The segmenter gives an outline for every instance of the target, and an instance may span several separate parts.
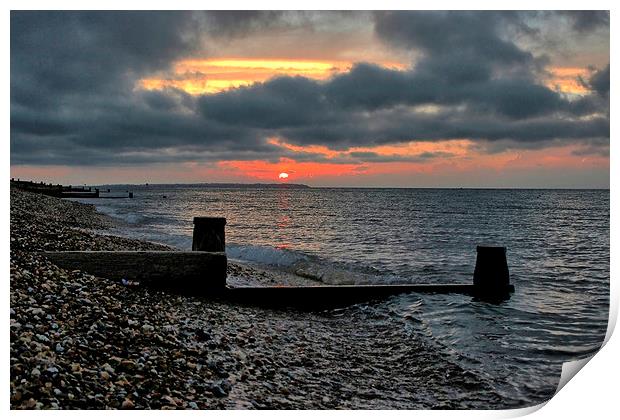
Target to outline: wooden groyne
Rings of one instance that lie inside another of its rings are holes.
[[[26,181],[11,179],[11,187],[30,192],[38,193],[50,196],[62,198],[99,198],[99,190],[91,187],[83,187],[65,186],[58,184],[54,184],[41,182],[37,183],[32,181]]]
[[[18,179],[11,178],[11,187],[30,192],[37,193],[60,198],[133,198],[133,192],[127,192],[127,195],[102,195],[99,188],[87,187],[79,187],[70,185],[66,186],[59,184],[46,183],[42,182],[25,181]],[[110,189],[106,190],[109,194]]]
[[[514,289],[510,282],[505,247],[478,246],[475,270],[472,284],[412,284],[390,285],[336,285],[314,286],[254,287],[227,287],[222,294],[228,299],[243,303],[253,303],[270,306],[318,307],[324,305],[345,304],[384,298],[391,295],[414,292],[419,293],[453,293],[470,295],[480,299],[492,302],[498,302],[509,298]],[[225,252],[225,229],[226,219],[217,217],[194,217],[193,251]]]
[[[235,302],[270,307],[294,307],[304,309],[315,309],[346,305],[383,299],[390,296],[408,293],[455,294],[464,294],[491,303],[499,303],[508,299],[515,289],[509,282],[508,268],[506,262],[504,247],[483,247],[479,246],[475,272],[472,284],[408,284],[386,285],[347,285],[264,287],[227,287],[223,297]]]
[[[144,285],[180,291],[193,294],[221,298],[238,303],[275,307],[290,307],[313,309],[346,305],[359,302],[371,301],[405,293],[451,293],[466,294],[485,301],[498,303],[509,298],[514,289],[510,282],[505,247],[477,246],[477,258],[472,284],[411,284],[389,285],[354,285],[235,287],[226,285],[227,260],[225,252],[225,218],[196,217],[194,221],[193,250],[189,252],[169,251],[81,251],[47,252],[43,254],[57,265],[65,268],[82,270],[98,276],[115,280],[135,280]]]
[[[105,199],[116,199],[133,198],[133,192],[127,192],[125,196],[125,194],[121,195],[104,195],[100,194],[98,198]]]
[[[368,285],[306,286],[266,287],[228,287],[223,294],[224,298],[235,303],[248,304],[273,308],[282,308],[291,307],[301,309],[318,309],[349,305],[357,303],[381,300],[391,296],[409,293],[452,293],[473,295],[475,291],[473,285],[463,284],[422,284],[412,285]]]
[[[56,252],[44,252],[43,255],[58,266],[73,270],[81,270],[96,276],[118,281],[125,280],[138,281],[142,285],[166,289],[171,289],[200,294],[212,294],[223,290],[226,286],[226,279],[227,261],[226,254],[222,252],[190,252],[168,251],[58,251]]]

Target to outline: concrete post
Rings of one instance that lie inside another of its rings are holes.
[[[221,217],[194,217],[194,225],[192,251],[225,252],[225,229],[226,219]]]
[[[506,256],[506,247],[478,246],[476,263],[473,281],[476,296],[494,299],[500,299],[509,297],[510,292],[515,289],[510,284],[510,279]]]

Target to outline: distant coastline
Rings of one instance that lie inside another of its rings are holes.
[[[181,186],[186,187],[197,187],[220,188],[224,189],[229,188],[253,188],[260,189],[258,188],[291,189],[307,189],[314,188],[305,184],[285,183],[193,183],[157,184],[147,184],[101,184],[96,186],[104,187],[135,186],[160,188],[161,187],[177,187]]]

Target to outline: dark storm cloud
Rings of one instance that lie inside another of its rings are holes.
[[[256,84],[250,87],[228,91],[213,95],[204,95],[198,101],[198,105],[202,114],[206,119],[213,120],[233,126],[238,125],[255,128],[277,129],[323,121],[326,116],[323,108],[325,104],[321,96],[321,85],[315,81],[300,77],[279,77],[264,83]]]
[[[522,13],[424,12],[383,12],[374,14],[376,34],[390,47],[416,50],[419,59],[407,70],[392,70],[363,62],[324,83],[300,77],[284,77],[213,95],[192,96],[177,89],[150,91],[135,89],[137,79],[168,70],[173,61],[209,51],[204,39],[250,36],[254,32],[277,26],[311,25],[325,15],[282,12],[11,12],[11,160],[13,164],[127,164],[197,160],[248,159],[276,160],[281,156],[304,160],[324,161],[326,156],[285,150],[266,141],[275,135],[290,143],[324,145],[340,151],[352,146],[369,146],[415,140],[467,138],[484,143],[509,141],[512,147],[535,148],[558,142],[587,144],[609,141],[608,99],[609,67],[594,73],[591,79],[584,82],[594,93],[577,100],[567,98],[538,82],[547,61],[518,46],[506,36],[506,27],[515,31],[527,30]],[[577,31],[590,31],[605,25],[604,16],[597,15],[570,16]],[[355,155],[348,158],[366,161],[399,160],[399,156]],[[439,156],[418,156],[423,160]]]
[[[196,145],[214,150],[216,157],[229,152],[256,154],[259,150],[273,152],[274,147],[261,141],[263,136],[199,118],[195,111],[195,98],[176,89],[152,92],[134,90],[136,80],[146,74],[167,69],[174,60],[188,56],[196,50],[204,23],[204,15],[184,12],[12,12],[11,17],[11,159],[13,164],[95,164],[100,161],[111,162],[140,160],[138,152]],[[164,152],[150,156],[151,161],[165,161],[172,158]]]
[[[407,72],[387,69],[362,63],[346,73],[324,83],[301,78],[280,78],[230,92],[202,96],[197,105],[206,119],[233,126],[244,126],[250,129],[269,129],[275,135],[281,135],[298,144],[322,144],[336,148],[341,143],[351,146],[357,144],[380,144],[411,139],[473,138],[482,140],[509,139],[525,142],[555,138],[562,135],[574,138],[575,126],[587,127],[600,120],[580,121],[579,117],[593,113],[601,107],[601,101],[588,97],[580,100],[570,101],[546,87],[525,79],[472,78],[470,82],[454,83],[449,76],[455,73],[435,75],[416,69]],[[413,110],[409,107],[431,105],[447,107],[445,112],[427,113]],[[595,135],[605,136],[608,124],[596,124]],[[541,130],[542,136],[534,134],[532,129]]]
[[[565,11],[557,12],[571,19],[573,24],[573,28],[579,32],[587,32],[601,28],[609,28],[610,21],[609,16],[609,11],[592,10],[590,11]]]
[[[378,35],[389,42],[401,45],[405,47],[419,49],[429,56],[434,55],[438,56],[451,55],[455,53],[465,56],[478,58],[487,64],[517,65],[521,66],[528,65],[534,61],[534,57],[528,52],[522,50],[513,43],[500,37],[499,32],[500,28],[519,18],[516,14],[497,12],[457,12],[418,11],[414,12],[380,12],[375,15],[375,29]]]
[[[604,69],[598,70],[594,72],[589,81],[584,84],[588,87],[600,94],[601,96],[609,95],[610,85],[610,65],[608,64]]]
[[[559,94],[528,79],[522,78],[492,78],[490,72],[481,65],[465,63],[456,55],[452,64],[424,61],[411,71],[397,71],[366,64],[361,64],[352,69],[349,73],[336,77],[326,85],[325,89],[328,99],[346,107],[370,110],[400,105],[422,105],[426,104],[445,105],[467,104],[473,110],[492,112],[515,118],[525,118],[559,111],[569,107],[569,103],[561,98]],[[443,71],[432,67],[436,66],[447,69]]]
[[[392,162],[422,162],[441,157],[442,158],[453,156],[452,154],[445,152],[426,152],[415,155],[402,156],[397,154],[387,155],[378,154],[373,152],[352,152],[349,154],[352,158],[356,158],[363,162],[389,163]]]
[[[135,76],[145,72],[165,68],[176,58],[192,52],[199,33],[199,27],[189,13],[184,12],[90,12],[11,12],[11,82],[12,102],[56,105],[58,101],[52,95],[76,95],[87,96],[104,90],[116,93],[125,91],[131,85]]]
[[[299,144],[316,144],[327,139],[332,148],[341,149],[362,144],[369,145],[378,145],[407,141],[411,139],[436,140],[466,138],[481,141],[489,141],[512,140],[514,147],[533,148],[544,146],[546,142],[561,140],[571,144],[593,138],[609,138],[609,121],[606,117],[593,118],[586,120],[567,120],[561,117],[530,120],[508,120],[486,115],[472,115],[446,112],[439,115],[412,115],[406,110],[394,110],[371,118],[361,115],[352,116],[348,121],[337,124],[298,127],[281,130],[285,137]]]
[[[251,11],[231,10],[229,11],[219,11],[215,13],[203,13],[199,14],[198,19],[204,23],[204,30],[208,31],[211,35],[217,38],[225,37],[223,38],[237,37],[246,35],[273,27],[285,27],[290,24],[286,21],[287,13],[282,11],[275,11],[257,10]]]

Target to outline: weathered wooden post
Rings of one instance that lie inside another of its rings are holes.
[[[225,230],[226,218],[220,217],[194,217],[194,225],[192,251],[225,252]]]
[[[139,281],[141,285],[199,294],[210,295],[221,292],[226,286],[227,260],[225,253],[166,251],[55,251],[41,253],[59,267],[75,270],[81,270],[100,277],[118,281],[127,280]]]
[[[506,247],[482,246],[477,246],[477,256],[473,280],[474,286],[474,294],[479,297],[494,300],[507,298],[514,289],[510,283],[510,279],[506,256]]]

